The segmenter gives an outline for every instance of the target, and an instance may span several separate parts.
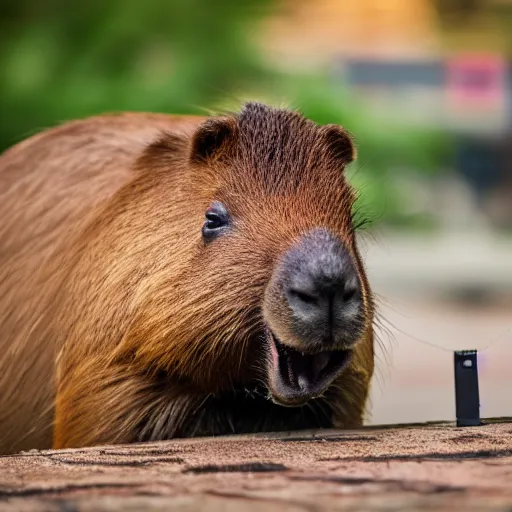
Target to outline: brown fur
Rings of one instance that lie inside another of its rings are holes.
[[[350,220],[353,194],[341,171],[353,157],[353,146],[347,134],[337,126],[320,127],[290,111],[271,111],[254,104],[237,116],[209,120],[196,131],[203,119],[139,114],[99,117],[70,123],[28,139],[4,153],[0,159],[1,228],[0,283],[0,453],[30,448],[64,447],[162,439],[171,437],[314,426],[360,426],[373,370],[373,303]],[[350,366],[322,398],[305,408],[283,408],[261,397],[266,354],[261,341],[263,296],[276,259],[302,233],[318,225],[331,229],[348,245],[363,282],[367,326]],[[213,198],[228,202],[236,222],[233,232],[205,247],[200,233],[205,211]],[[256,396],[243,417],[232,412]]]

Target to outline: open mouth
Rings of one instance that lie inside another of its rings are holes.
[[[269,371],[270,389],[273,401],[281,405],[290,406],[297,406],[302,405],[310,399],[320,396],[351,360],[352,354],[351,350],[326,351],[314,353],[304,353],[281,343],[271,331],[267,329],[266,336],[271,352],[271,359]]]

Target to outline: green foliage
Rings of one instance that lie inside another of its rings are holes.
[[[93,0],[86,2],[69,2],[62,0],[2,0],[0,21],[0,80],[3,89],[0,104],[0,148],[4,148],[35,130],[68,119],[108,111],[131,110],[156,110],[179,113],[199,112],[202,108],[265,75],[265,71],[253,46],[250,30],[258,19],[265,15],[272,2],[268,0],[147,0]]]
[[[356,137],[360,157],[351,167],[350,177],[362,194],[356,210],[398,225],[404,221],[402,207],[404,199],[396,186],[399,172],[432,172],[436,169],[445,149],[440,135],[409,129],[376,119],[341,86],[326,76],[281,73],[265,64],[255,44],[260,21],[277,6],[277,0],[94,0],[71,3],[63,0],[3,0],[0,9],[0,82],[3,86],[0,101],[0,151],[45,127],[70,119],[111,111],[130,110],[181,113],[205,113],[207,108],[226,105],[237,110],[242,100],[258,98],[300,109],[316,122],[344,124]]]

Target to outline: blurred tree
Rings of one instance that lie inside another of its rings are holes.
[[[196,112],[249,83],[253,84],[268,73],[253,45],[251,30],[257,28],[256,22],[267,14],[275,2],[268,0],[145,0],[94,0],[71,3],[64,0],[3,0],[0,7],[0,82],[4,85],[0,101],[0,150],[33,131],[69,118],[116,110],[156,110],[180,113]]]
[[[0,11],[0,150],[44,128],[69,119],[107,112],[129,110],[181,113],[205,113],[205,109],[215,107],[237,109],[241,100],[258,98],[272,103],[296,107],[318,123],[342,123],[356,134],[360,156],[353,182],[362,186],[363,211],[392,223],[417,222],[412,217],[403,215],[400,208],[404,200],[396,186],[396,169],[407,167],[425,172],[437,168],[442,139],[425,132],[378,121],[361,105],[354,102],[341,85],[333,82],[329,75],[288,74],[269,67],[263,60],[258,47],[259,23],[281,4],[278,0],[93,0],[71,3],[64,0],[2,0]]]

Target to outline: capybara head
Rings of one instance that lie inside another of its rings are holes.
[[[323,394],[350,362],[355,348],[372,329],[373,311],[371,294],[357,248],[352,215],[355,195],[344,174],[344,167],[355,159],[355,149],[350,136],[342,127],[335,125],[320,126],[294,111],[273,108],[257,103],[249,103],[237,114],[213,117],[204,122],[188,140],[185,151],[187,182],[190,194],[190,217],[183,221],[193,240],[193,255],[174,290],[176,303],[183,304],[169,319],[168,339],[172,339],[172,347],[161,342],[159,350],[169,352],[163,359],[169,370],[179,368],[180,375],[207,389],[244,385],[251,381],[262,380],[275,404],[297,406]],[[161,155],[175,143],[165,138],[148,150]]]

